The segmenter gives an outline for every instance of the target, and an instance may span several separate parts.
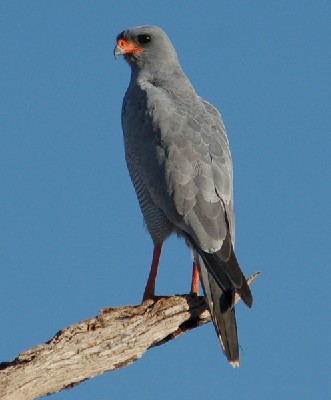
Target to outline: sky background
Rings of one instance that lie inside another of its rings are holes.
[[[254,306],[250,311],[239,303],[237,313],[241,350],[241,368],[234,370],[226,362],[211,324],[199,328],[166,345],[148,351],[141,360],[126,368],[90,380],[73,389],[53,395],[53,400],[158,399],[296,399],[331,399],[331,316],[329,295],[331,276],[330,238],[331,78],[331,3],[327,1],[186,1],[53,1],[0,1],[0,309],[0,361],[10,361],[23,351],[49,339],[60,329],[98,314],[100,308],[140,303],[150,266],[152,243],[143,225],[142,218],[125,164],[120,117],[122,99],[130,78],[129,68],[122,59],[113,60],[115,36],[124,29],[138,25],[153,24],[165,29],[177,50],[182,66],[198,93],[221,110],[228,131],[234,163],[237,256],[246,275],[259,270],[263,273],[253,286]],[[191,273],[191,256],[183,241],[173,237],[165,243],[157,285],[157,294],[166,295],[189,292]]]

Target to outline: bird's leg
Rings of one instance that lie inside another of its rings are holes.
[[[154,245],[153,256],[151,268],[148,280],[145,289],[143,297],[143,301],[150,299],[153,299],[155,295],[155,282],[156,280],[160,256],[162,247],[162,243],[159,243]]]
[[[198,267],[195,261],[193,261],[193,267],[192,278],[191,289],[190,293],[192,294],[199,295],[199,274]]]

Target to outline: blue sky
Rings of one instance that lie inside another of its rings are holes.
[[[329,295],[331,276],[330,238],[331,72],[331,6],[329,1],[191,1],[162,2],[148,1],[12,1],[0,2],[0,247],[1,269],[0,294],[0,361],[11,360],[20,352],[47,340],[63,327],[96,315],[103,307],[139,303],[148,274],[153,245],[143,226],[141,215],[125,165],[120,120],[121,101],[129,81],[129,68],[121,58],[115,61],[112,54],[116,35],[125,28],[145,24],[159,25],[167,31],[177,50],[182,66],[199,94],[209,100],[222,112],[231,144],[235,175],[236,249],[241,266],[247,275],[259,270],[263,273],[254,286],[254,306],[251,311],[238,304],[237,315],[241,349],[241,368],[234,370],[226,363],[211,325],[204,326],[166,345],[152,350],[130,367],[101,376],[53,396],[55,400],[204,398],[295,399],[330,399],[331,317]],[[164,246],[157,286],[157,294],[187,293],[190,285],[191,257],[183,241],[171,237]]]

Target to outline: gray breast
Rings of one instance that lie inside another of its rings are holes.
[[[131,179],[133,183],[144,219],[145,223],[154,243],[159,243],[164,241],[166,237],[173,232],[174,227],[156,202],[150,182],[150,175],[157,175],[159,169],[157,164],[157,160],[154,154],[157,150],[151,119],[146,114],[146,107],[145,98],[146,94],[141,91],[135,90],[135,96],[130,95],[126,95],[124,100],[122,114],[122,121],[124,137],[125,151],[126,160]]]

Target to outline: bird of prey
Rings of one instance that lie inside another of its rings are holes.
[[[197,293],[200,279],[215,327],[224,352],[232,366],[239,366],[239,351],[234,303],[236,292],[248,307],[252,306],[252,294],[238,263],[234,250],[233,169],[228,139],[220,113],[210,103],[199,97],[181,68],[175,49],[164,31],[156,26],[142,26],[125,30],[118,35],[114,52],[115,56],[123,55],[131,68],[131,79],[123,101],[122,118],[126,161],[146,225],[154,244],[153,260],[143,299],[153,298],[158,265],[163,242],[170,234],[175,233],[184,239],[192,250],[194,259],[191,292]]]

